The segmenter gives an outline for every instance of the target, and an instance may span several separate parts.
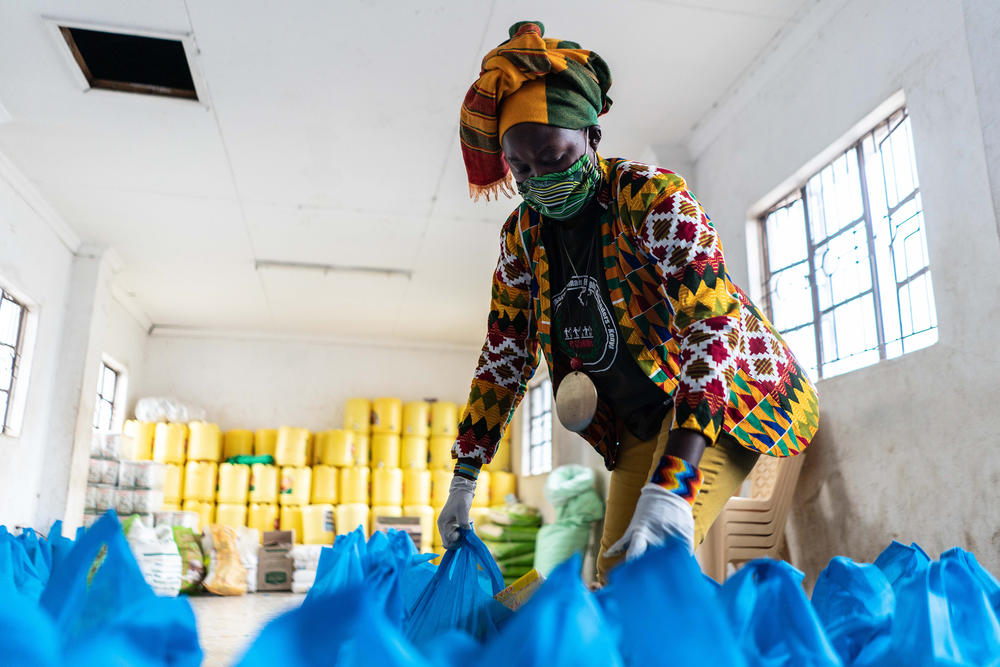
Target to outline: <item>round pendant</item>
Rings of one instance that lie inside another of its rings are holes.
[[[584,373],[576,371],[567,375],[561,382],[557,390],[555,399],[557,416],[564,427],[574,432],[580,432],[590,424],[596,412],[598,396],[596,387],[591,379]]]

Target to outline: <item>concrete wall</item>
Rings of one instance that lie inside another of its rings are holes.
[[[54,519],[64,519],[70,530],[81,520],[98,373],[105,354],[129,374],[139,367],[146,336],[144,329],[114,295],[113,276],[119,264],[111,250],[83,247],[68,226],[50,209],[16,168],[0,155],[0,280],[29,306],[29,336],[24,347],[29,365],[23,366],[15,391],[25,391],[23,428],[16,437],[0,436],[0,525],[30,525],[46,530]]]
[[[776,47],[723,105],[718,115],[695,132],[697,193],[722,233],[731,270],[738,281],[747,281],[746,228],[749,214],[766,194],[833,143],[880,104],[902,88],[911,115],[939,324],[939,342],[928,349],[819,383],[822,427],[806,462],[789,530],[793,561],[813,578],[832,556],[842,554],[861,560],[872,560],[891,539],[918,542],[933,554],[956,544],[974,551],[988,569],[1000,571],[1000,532],[988,509],[1000,481],[1000,463],[993,450],[1000,440],[993,422],[1000,399],[1000,356],[991,333],[1000,325],[1000,248],[994,204],[999,190],[996,173],[991,190],[987,154],[996,170],[1000,79],[996,74],[996,37],[1000,23],[1000,5],[990,1],[844,0],[820,3]]]
[[[29,368],[23,369],[15,391],[26,391],[23,427],[18,437],[0,436],[0,455],[4,463],[0,467],[0,525],[32,525],[42,480],[43,459],[50,444],[48,429],[52,419],[52,396],[57,384],[56,361],[62,335],[63,312],[73,260],[73,252],[47,222],[46,214],[15,169],[0,156],[0,282],[28,303],[31,313],[31,326],[35,332]]]
[[[318,430],[342,427],[344,402],[351,397],[394,396],[406,401],[433,397],[464,405],[480,350],[457,348],[408,348],[367,346],[363,344],[232,336],[224,338],[156,335],[148,340],[140,384],[134,386],[135,396],[169,396],[205,408],[209,419],[220,424],[223,429],[244,428],[254,429],[293,425]]]

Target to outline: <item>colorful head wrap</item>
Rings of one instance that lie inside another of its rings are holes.
[[[606,96],[612,80],[607,65],[597,54],[580,48],[576,42],[543,38],[544,27],[539,21],[515,23],[510,29],[510,39],[484,56],[480,77],[471,86],[462,105],[460,120],[460,140],[470,186],[470,195],[473,199],[497,197],[501,192],[511,197],[514,193],[512,178],[499,141],[508,128],[521,122],[535,122],[571,129],[579,129],[596,125],[598,116],[607,112],[613,102]]]

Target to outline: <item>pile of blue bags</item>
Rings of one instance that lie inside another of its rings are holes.
[[[447,552],[436,567],[418,553],[405,532],[378,533],[367,539],[359,529],[323,551],[314,585],[302,605],[270,622],[238,661],[239,665],[451,666],[476,667],[683,664],[751,666],[791,665],[922,666],[1000,666],[1000,583],[970,553],[955,547],[934,561],[917,546],[893,543],[870,565],[837,556],[819,576],[810,599],[803,590],[801,573],[782,561],[761,560],[748,563],[721,586],[704,576],[683,545],[670,543],[614,570],[609,586],[591,593],[581,581],[579,556],[558,566],[529,602],[514,613],[494,600],[504,581],[488,550],[472,531],[463,532],[459,546]],[[145,584],[113,514],[108,514],[74,542],[58,537],[45,541],[29,531],[15,537],[0,527],[0,663],[6,665],[198,665],[202,659],[190,606],[185,598],[157,598]]]
[[[0,661],[1,665],[50,667],[68,665],[83,667],[118,665],[142,667],[197,667],[203,662],[193,612],[187,599],[158,597],[144,579],[115,514],[111,511],[85,532],[78,530],[76,542],[61,537],[61,521],[54,524],[46,541],[28,530],[16,537],[0,526]]]

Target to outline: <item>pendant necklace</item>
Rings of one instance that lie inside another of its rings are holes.
[[[557,417],[565,428],[574,432],[581,432],[591,423],[596,413],[598,398],[598,392],[591,378],[582,371],[583,362],[576,352],[570,358],[571,372],[562,379],[556,392],[555,398]],[[575,277],[582,277],[584,282],[581,293],[581,299],[587,293],[586,286],[589,281],[597,234],[593,236],[588,253],[587,274],[581,274],[576,270],[562,234],[562,229],[558,233],[560,245]],[[567,293],[566,309],[568,313],[572,297]]]

